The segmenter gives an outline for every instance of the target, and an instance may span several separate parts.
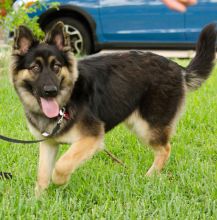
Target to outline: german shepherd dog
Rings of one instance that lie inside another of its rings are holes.
[[[59,22],[52,27],[43,42],[39,42],[27,27],[21,25],[16,31],[13,48],[12,81],[18,95],[23,104],[29,128],[33,135],[39,139],[43,138],[43,133],[51,134],[59,119],[62,120],[55,134],[48,137],[40,145],[38,176],[36,187],[36,195],[38,196],[48,187],[51,177],[54,184],[60,185],[65,184],[77,167],[103,147],[104,134],[121,122],[125,122],[129,128],[137,134],[139,138],[153,148],[155,155],[154,162],[148,171],[147,176],[160,171],[169,157],[171,148],[169,141],[185,101],[186,92],[200,87],[201,83],[207,79],[214,65],[216,36],[216,24],[210,24],[203,29],[197,44],[196,55],[185,69],[174,62],[163,57],[149,52],[132,51],[88,56],[77,61],[71,52],[70,41],[64,29],[63,23]],[[55,162],[58,146],[61,142],[71,144],[70,148]],[[65,108],[65,113],[61,112]]]

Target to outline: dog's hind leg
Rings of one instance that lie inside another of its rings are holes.
[[[165,127],[152,128],[150,137],[149,144],[152,148],[154,152],[154,161],[152,165],[146,174],[146,176],[150,176],[156,172],[157,173],[159,173],[162,169],[169,158],[171,150],[171,146],[169,142],[169,139],[171,135],[172,128],[169,126],[163,126]]]
[[[71,173],[75,171],[76,168],[80,165],[86,160],[92,157],[98,150],[102,148],[103,140],[103,135],[98,135],[100,136],[90,136],[84,137],[82,138],[71,146],[68,150],[57,162],[55,166],[55,168],[52,175],[52,180],[55,184],[60,185],[66,184],[69,179],[71,174]]]
[[[156,172],[159,173],[162,169],[168,159],[170,155],[170,153],[171,147],[169,143],[169,139],[171,135],[172,128],[169,126],[164,126],[156,128],[157,127],[154,128],[148,124],[150,123],[143,119],[138,111],[135,111],[126,121],[127,126],[135,133],[136,133],[140,140],[144,143],[150,145],[153,150],[154,150],[155,158],[153,163],[151,167],[148,171],[146,175],[149,176]]]
[[[154,155],[155,155],[154,161],[152,165],[146,174],[146,176],[150,176],[154,174],[155,173],[159,173],[162,169],[164,166],[170,155],[171,147],[169,143],[164,146],[153,147],[154,151]]]
[[[58,151],[58,147],[54,142],[48,141],[50,142],[47,141],[40,143],[39,157],[39,161],[38,174],[37,181],[35,189],[35,193],[36,197],[39,197],[43,191],[47,188],[50,182],[50,180],[53,168],[55,163],[55,159]]]

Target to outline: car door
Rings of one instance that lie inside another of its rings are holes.
[[[103,33],[101,41],[106,42],[172,42],[185,41],[184,18],[184,14],[173,11],[169,9],[159,0],[99,0],[100,5],[99,10],[101,24],[101,28]]]
[[[215,0],[198,0],[198,3],[195,5],[191,7],[189,7],[185,15],[186,17],[185,19],[186,35],[187,42],[192,43],[196,42],[196,41],[203,26],[204,26],[209,23],[217,21],[217,1]]]

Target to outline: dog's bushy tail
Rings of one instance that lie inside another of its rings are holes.
[[[215,56],[216,48],[216,42],[217,32],[216,25],[217,24],[213,23],[206,26],[205,26],[200,35],[196,47],[196,54],[195,56],[187,67],[186,69],[186,73],[185,77],[188,90],[194,90],[200,87],[203,82],[208,78],[211,72],[214,65]]]

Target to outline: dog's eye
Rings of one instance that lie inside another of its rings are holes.
[[[61,68],[61,65],[59,64],[54,64],[53,69],[55,73],[59,73]]]
[[[36,64],[34,65],[30,68],[33,72],[37,73],[40,72],[40,66]]]

